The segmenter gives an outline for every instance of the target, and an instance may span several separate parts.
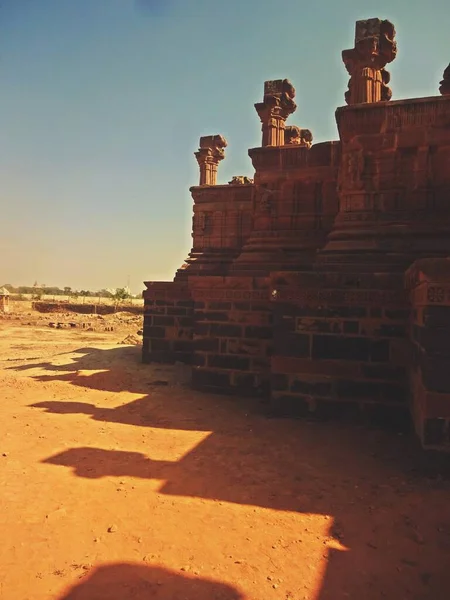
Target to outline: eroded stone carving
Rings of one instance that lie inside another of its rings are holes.
[[[313,139],[311,131],[307,129],[302,129],[295,125],[285,126],[285,145],[297,145],[305,147],[311,147]]]
[[[262,184],[257,186],[256,190],[257,196],[257,209],[262,212],[271,213],[273,209],[278,190],[273,189],[267,184]]]
[[[445,70],[443,74],[443,78],[440,84],[439,90],[442,95],[450,95],[450,63]]]
[[[353,49],[344,50],[341,57],[350,76],[350,79],[345,97],[347,104],[370,103],[390,100],[393,95],[388,85],[391,76],[385,69],[386,64],[391,62],[395,59],[397,52],[397,45],[395,41],[395,29],[393,24],[388,21],[375,18],[356,22],[355,45]]]
[[[244,176],[233,176],[231,180],[230,182],[229,180],[229,185],[246,185],[253,184],[254,180],[248,177]]]
[[[261,120],[262,126],[262,146],[280,146],[285,144],[285,122],[289,115],[296,111],[297,106],[294,101],[295,95],[295,88],[289,80],[285,79],[283,80],[276,80],[266,81],[264,85],[264,93],[263,102],[255,104],[255,108]]]
[[[225,149],[227,146],[227,141],[222,135],[213,135],[211,136],[205,136],[200,138],[199,149],[195,154],[198,163],[200,168],[200,180],[199,185],[216,185],[217,181],[217,171],[219,162],[225,158]]]

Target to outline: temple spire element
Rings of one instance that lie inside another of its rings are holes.
[[[200,167],[200,180],[199,185],[217,185],[217,172],[219,162],[225,158],[225,149],[227,146],[227,140],[222,136],[220,135],[204,136],[200,138],[199,150],[194,154]]]
[[[278,80],[266,81],[264,85],[264,93],[263,102],[255,104],[255,108],[260,118],[262,125],[262,146],[283,146],[285,143],[285,122],[289,115],[293,113],[297,107],[294,101],[295,93],[295,89],[289,80]]]
[[[443,78],[441,82],[440,81],[440,86],[439,90],[442,95],[450,95],[450,63],[445,70],[443,74]]]
[[[388,86],[390,75],[384,67],[395,59],[397,52],[397,45],[395,41],[395,29],[393,24],[386,20],[376,18],[356,22],[355,41],[354,48],[342,51],[342,58],[347,70],[350,75],[349,88],[345,95],[345,101],[350,105],[364,103],[371,103],[390,100],[392,95],[391,90]]]

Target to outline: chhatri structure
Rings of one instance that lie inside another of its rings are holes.
[[[268,397],[273,412],[279,415],[333,418],[363,415],[371,419],[395,420],[410,414],[424,448],[450,449],[450,179],[450,67],[446,69],[437,94],[426,98],[391,101],[390,78],[385,66],[396,58],[395,29],[391,22],[372,19],[357,22],[354,47],[341,54],[350,77],[345,106],[335,111],[340,140],[314,144],[311,131],[285,122],[296,109],[294,86],[286,79],[265,82],[263,100],[254,105],[262,125],[262,146],[248,150],[255,171],[253,180],[239,175],[226,185],[217,185],[217,167],[224,158],[227,142],[220,134],[201,138],[196,158],[200,169],[200,185],[191,188],[194,206],[192,251],[172,282],[146,282],[143,352],[143,362],[184,362],[192,365],[192,384],[196,389]]]

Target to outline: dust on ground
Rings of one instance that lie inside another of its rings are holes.
[[[417,451],[408,436],[342,424],[266,419],[259,405],[236,399],[196,393],[188,388],[189,373],[185,367],[148,366],[140,364],[140,346],[120,344],[129,335],[136,336],[141,323],[124,317],[111,331],[99,326],[53,328],[44,320],[57,321],[53,315],[0,319],[0,533],[0,600],[244,600],[338,600],[342,599],[437,600],[448,598],[450,579],[450,485],[440,477],[429,478],[417,468]],[[89,317],[78,315],[78,322],[95,322]]]

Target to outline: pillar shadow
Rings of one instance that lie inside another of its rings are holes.
[[[244,596],[233,587],[225,584],[195,577],[184,576],[159,567],[151,567],[135,564],[119,563],[97,567],[79,583],[66,592],[59,600],[148,600],[152,599],[169,600],[243,600]]]
[[[45,459],[44,463],[69,467],[76,476],[94,479],[125,476],[162,481],[159,492],[163,494],[218,500],[285,511],[331,515],[330,540],[341,543],[351,551],[328,550],[328,566],[319,599],[356,598],[376,600],[381,596],[389,599],[444,600],[450,588],[450,522],[449,483],[440,479],[426,479],[420,469],[420,454],[409,438],[386,432],[341,424],[267,419],[253,402],[195,393],[179,384],[177,368],[139,365],[139,350],[134,348],[103,350],[85,348],[78,351],[82,355],[65,365],[57,366],[47,363],[28,364],[18,369],[23,370],[39,367],[49,372],[35,377],[39,381],[66,381],[81,387],[114,392],[125,390],[140,394],[142,398],[122,405],[106,408],[79,402],[42,402],[33,406],[58,415],[78,413],[99,421],[143,427],[202,431],[209,433],[198,445],[176,462],[153,460],[151,445],[146,454],[87,447],[70,449]],[[428,498],[440,514],[426,511]],[[82,371],[104,370],[87,376]]]

